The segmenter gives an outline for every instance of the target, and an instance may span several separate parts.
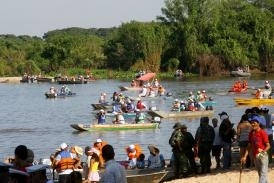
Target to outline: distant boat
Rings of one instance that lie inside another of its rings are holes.
[[[57,83],[60,84],[87,84],[87,80],[57,80]]]
[[[240,71],[242,70],[239,70],[235,71],[231,71],[231,76],[238,77],[247,77],[251,76],[251,73],[250,72]]]

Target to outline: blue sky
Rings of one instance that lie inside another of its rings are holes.
[[[53,30],[71,27],[92,28],[107,28],[120,25],[123,23],[130,22],[131,20],[142,21],[151,21],[156,19],[156,16],[161,15],[161,8],[164,7],[164,0],[0,0],[1,5],[0,8],[0,34],[28,35],[41,37],[47,32]]]

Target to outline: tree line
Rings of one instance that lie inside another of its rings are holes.
[[[165,6],[161,9],[162,14],[156,17],[156,21],[148,22],[142,22],[132,21],[113,28],[97,28],[86,29],[74,27],[46,32],[42,38],[38,37],[7,35],[0,35],[0,76],[18,76],[24,73],[35,74],[39,73],[48,74],[60,73],[67,74],[68,70],[80,73],[86,70],[99,69],[110,69],[122,71],[150,70],[156,72],[170,72],[180,68],[185,72],[197,73],[201,75],[210,76],[218,75],[236,68],[247,65],[251,68],[266,72],[274,72],[274,0],[269,0],[165,0]]]

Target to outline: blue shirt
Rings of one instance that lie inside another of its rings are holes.
[[[114,160],[110,160],[105,163],[105,170],[99,182],[102,183],[127,183],[126,174],[125,168],[121,165],[118,163],[113,159]]]

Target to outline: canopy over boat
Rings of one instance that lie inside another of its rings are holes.
[[[142,76],[136,79],[137,80],[142,81],[146,81],[150,80],[155,77],[156,74],[154,73],[148,73],[146,74],[145,74]]]

